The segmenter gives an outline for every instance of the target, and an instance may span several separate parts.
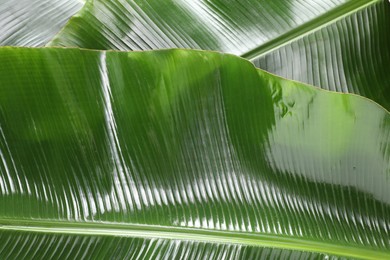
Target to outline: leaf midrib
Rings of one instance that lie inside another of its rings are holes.
[[[383,1],[384,0],[354,0],[356,1],[351,1],[337,7],[324,14],[319,16],[314,19],[307,22],[261,45],[247,52],[240,55],[241,57],[252,61],[262,56],[288,44],[302,38],[307,35],[315,32],[320,30],[325,27],[336,22],[373,4]]]
[[[337,242],[318,241],[307,238],[258,233],[251,233],[201,229],[202,228],[188,228],[182,227],[132,224],[101,222],[85,222],[65,221],[10,219],[0,219],[0,230],[9,231],[30,232],[52,234],[75,235],[112,236],[133,237],[149,239],[153,238],[162,239],[185,240],[200,242],[224,244],[237,244],[247,246],[265,247],[322,253],[326,254],[365,259],[383,259],[389,256],[389,252],[371,248],[364,248],[353,245],[337,244]]]
[[[212,230],[178,227],[172,227],[152,225],[124,224],[118,223],[96,222],[91,223],[85,222],[77,222],[34,220],[0,219],[0,229],[24,232],[32,232],[71,235],[123,236],[128,237],[171,239],[196,241],[201,242],[232,244],[238,244],[248,246],[268,247],[284,249],[299,250],[311,252],[330,254],[341,256],[366,259],[384,259],[389,257],[389,253],[375,249],[358,247],[353,245],[344,245],[323,241],[317,241],[305,238],[295,237],[290,237],[279,235]],[[329,12],[301,25],[294,29],[256,48],[241,55],[242,58],[252,60],[314,32],[340,20],[347,16],[383,0],[357,0],[352,1],[333,9]]]

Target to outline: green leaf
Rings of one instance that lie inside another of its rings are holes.
[[[63,27],[70,17],[80,10],[84,3],[84,0],[0,0],[0,46],[42,46],[48,43],[54,36]]]
[[[339,257],[385,259],[390,256],[389,230],[390,226],[390,114],[375,103],[358,96],[330,92],[278,77],[257,69],[248,61],[231,55],[205,51],[173,50],[146,52],[122,52],[51,48],[38,49],[0,48],[0,258],[92,258],[97,257],[138,258],[286,258]]]
[[[176,47],[215,50],[236,54],[253,61],[258,67],[287,78],[302,81],[325,89],[359,94],[374,100],[389,110],[390,106],[390,74],[387,69],[390,65],[390,7],[388,0],[277,0],[269,1],[249,0],[241,1],[219,0],[178,1],[174,0],[155,1],[141,0],[134,1],[126,0],[89,0],[85,6],[55,38],[49,45],[54,46],[73,46],[94,49],[143,50],[172,48]]]

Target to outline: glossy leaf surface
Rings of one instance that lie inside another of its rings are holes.
[[[368,6],[364,9],[312,33],[265,54],[252,59],[256,66],[287,78],[304,82],[330,90],[334,91],[355,93],[370,98],[390,110],[390,74],[388,73],[390,65],[390,22],[390,2],[383,1]]]
[[[0,0],[0,46],[42,46],[48,43],[53,38],[55,34],[59,32],[71,16],[81,9],[84,3],[84,0]]]
[[[231,55],[200,51],[171,50],[150,52],[107,52],[52,48],[40,49],[0,48],[0,258],[31,256],[45,258],[109,256],[118,257],[168,257],[238,258],[257,257],[304,258],[335,256],[380,259],[389,257],[390,195],[389,161],[390,115],[378,105],[362,97],[328,92],[296,82],[286,80],[257,69],[248,61]]]
[[[376,101],[386,108],[390,110],[390,75],[388,71],[390,64],[390,5],[386,0],[297,0],[278,0],[268,1],[248,0],[244,1],[212,0],[181,1],[177,0],[164,1],[131,0],[90,0],[65,28],[49,45],[56,46],[74,46],[97,49],[140,50],[159,49],[176,47],[215,50],[236,54],[253,61],[258,67],[287,78],[302,81],[325,89],[360,94]]]

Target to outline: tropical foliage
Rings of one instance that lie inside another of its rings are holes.
[[[305,0],[243,1],[214,0],[178,1],[87,0],[85,4],[75,0],[27,1],[3,0],[0,4],[0,45],[0,63],[0,257],[6,259],[96,258],[233,259],[283,258],[346,258],[385,259],[390,257],[390,113],[390,74],[386,71],[390,64],[390,3],[382,0],[342,0],[312,1]]]

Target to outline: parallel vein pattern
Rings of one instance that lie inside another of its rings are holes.
[[[84,0],[0,0],[0,46],[42,46],[48,43],[61,29],[72,15],[79,11],[84,4]]]
[[[390,106],[390,77],[387,69],[390,62],[390,49],[385,46],[390,46],[390,9],[390,5],[386,0],[372,5],[335,23],[269,53],[253,59],[255,65],[272,73],[288,78],[308,83],[329,90],[348,93],[355,93],[373,99],[389,110]]]
[[[0,233],[0,256],[20,256],[25,253],[27,240],[45,247],[35,254],[83,256],[97,247],[110,253],[115,245],[123,245],[117,254],[123,257],[137,249],[142,254],[174,256],[184,254],[200,254],[205,257],[212,253],[225,252],[228,259],[249,254],[313,257],[317,255],[295,251],[305,251],[350,257],[381,258],[389,254],[390,204],[390,115],[376,104],[358,96],[332,93],[283,79],[254,68],[251,63],[231,55],[199,51],[172,50],[153,52],[103,52],[72,49],[43,49],[1,48],[0,53]],[[169,242],[156,227],[196,230],[194,239],[186,242],[186,232],[180,231]],[[134,224],[148,227],[153,237],[118,238],[134,231]],[[218,240],[209,241],[210,236],[201,237],[206,232],[229,231]],[[251,245],[244,237],[253,235],[264,235],[262,244]],[[89,224],[110,230],[107,234],[91,234]],[[115,235],[111,230],[121,224],[133,225],[129,230],[121,229]],[[64,243],[72,246],[72,253],[64,249]],[[33,246],[27,250],[33,255],[37,247]],[[53,234],[62,224],[66,227]],[[309,247],[313,240],[318,247]]]
[[[0,255],[4,256],[8,259],[21,259],[30,258],[53,259],[75,259],[88,258],[92,259],[101,258],[130,259],[236,259],[319,259],[323,258],[332,259],[346,259],[333,256],[304,252],[288,250],[284,250],[256,247],[244,247],[240,245],[217,244],[199,243],[191,241],[180,241],[161,239],[143,239],[137,238],[80,236],[54,235],[36,234],[28,233],[23,236],[18,233],[5,232],[1,234],[0,239],[2,243],[0,246]],[[6,239],[1,239],[3,235]],[[44,248],[47,250],[38,250]],[[17,247],[14,245],[22,245]]]
[[[190,48],[221,51],[235,54],[252,60],[256,66],[281,76],[305,82],[326,89],[362,95],[373,100],[390,110],[390,74],[386,72],[390,64],[390,55],[388,46],[390,45],[390,3],[385,0],[309,0],[280,0],[268,1],[248,0],[244,1],[208,0],[185,1],[179,0],[160,1],[138,0],[89,0],[82,10],[71,19],[69,24],[51,41],[50,46],[71,46],[95,49],[140,50],[175,48]]]
[[[347,5],[356,6],[367,1],[336,0],[324,1],[313,1],[309,3],[305,0],[293,1],[258,1],[252,0],[240,1],[212,0],[183,1],[179,0],[159,1],[140,0],[136,1],[126,0],[93,0],[87,2],[83,9],[76,15],[60,34],[52,41],[50,45],[69,46],[77,46],[87,48],[104,49],[140,50],[181,47],[182,48],[196,48],[212,50],[218,50],[239,55],[246,53],[279,36],[287,33],[295,28],[331,11],[337,7]]]

